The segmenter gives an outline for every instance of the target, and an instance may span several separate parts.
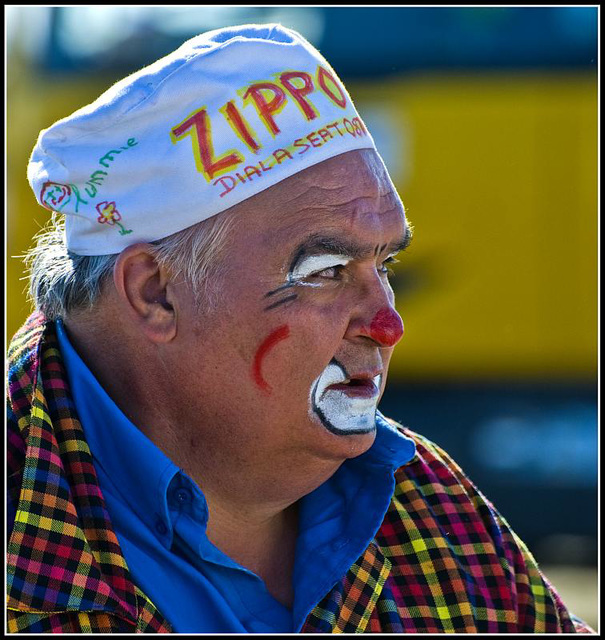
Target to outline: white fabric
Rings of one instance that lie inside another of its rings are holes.
[[[41,132],[28,165],[28,179],[41,205],[66,215],[67,248],[80,255],[116,254],[134,242],[158,240],[217,214],[300,171],[329,158],[354,149],[375,148],[374,142],[361,120],[346,89],[326,60],[300,34],[279,25],[248,25],[212,31],[190,39],[171,54],[115,84],[97,100]]]

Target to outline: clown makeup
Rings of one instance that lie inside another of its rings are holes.
[[[266,312],[298,298],[297,288],[304,287],[316,288],[324,286],[329,279],[336,278],[340,270],[353,260],[366,257],[368,254],[376,256],[384,252],[388,245],[376,245],[373,249],[355,244],[338,237],[315,234],[305,239],[295,250],[288,271],[285,283],[277,288],[265,294],[265,298],[270,301],[265,310]],[[383,269],[388,262],[395,262],[394,257],[399,251],[405,250],[411,241],[412,231],[408,224],[405,229],[405,234],[401,241],[393,243],[389,248],[389,254],[383,264]]]
[[[343,366],[334,357],[312,386],[310,396],[311,414],[317,417],[326,428],[331,432],[338,435],[344,435],[366,433],[373,431],[375,427],[375,417],[380,391],[382,375],[377,375],[372,379],[350,378]]]
[[[328,253],[305,255],[300,250],[293,261],[287,276],[287,282],[283,285],[265,295],[266,298],[278,298],[265,307],[265,311],[273,309],[285,303],[295,300],[299,295],[294,292],[296,287],[321,287],[323,283],[319,281],[311,281],[310,278],[314,276],[320,276],[325,272],[325,278],[335,277],[338,270],[348,264],[354,258],[338,253]]]
[[[295,252],[291,262],[287,280],[293,284],[307,284],[313,286],[320,286],[320,283],[304,283],[305,279],[330,269],[337,269],[344,266],[354,259],[361,256],[362,252],[359,247],[340,238],[330,236],[312,235],[301,243]]]
[[[318,275],[331,269],[335,270],[346,265],[352,259],[344,255],[326,254],[321,255],[310,255],[303,258],[295,265],[289,276],[290,282],[299,283],[305,279],[313,275]],[[312,286],[320,286],[320,283],[306,283]]]

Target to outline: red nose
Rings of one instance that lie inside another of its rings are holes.
[[[400,340],[403,335],[404,331],[403,321],[397,312],[392,307],[387,307],[378,311],[371,323],[369,329],[369,336],[382,346],[388,347],[392,347]]]

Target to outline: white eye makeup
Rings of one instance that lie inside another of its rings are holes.
[[[318,274],[327,269],[337,267],[344,266],[350,262],[351,258],[343,255],[333,254],[323,254],[319,255],[311,255],[304,258],[295,266],[290,275],[291,282],[301,280],[313,275]]]

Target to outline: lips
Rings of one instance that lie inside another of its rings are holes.
[[[360,377],[352,377],[344,381],[336,383],[326,387],[325,391],[339,391],[344,393],[351,398],[374,398],[379,394],[380,388],[380,381],[381,375],[379,374],[373,377],[366,376]]]

